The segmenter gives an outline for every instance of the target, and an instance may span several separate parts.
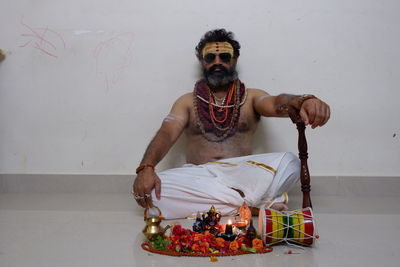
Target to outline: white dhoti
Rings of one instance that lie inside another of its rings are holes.
[[[282,202],[287,203],[288,199],[286,192],[298,181],[300,173],[300,166],[299,159],[292,153],[284,152],[282,153],[273,153],[245,156],[225,159],[200,165],[186,164],[179,168],[171,169],[157,173],[161,181],[161,200],[156,199],[154,189],[152,193],[153,204],[159,207],[165,219],[183,218],[198,212],[208,211],[212,204],[224,215],[231,215],[245,202],[252,207],[261,207],[265,205],[271,205],[276,202]],[[244,193],[243,198],[237,189]]]

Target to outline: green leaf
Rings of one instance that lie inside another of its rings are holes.
[[[169,240],[165,240],[162,235],[158,235],[152,243],[151,241],[151,245],[154,249],[167,251],[168,250],[166,246],[166,245],[171,243],[171,241]]]
[[[241,249],[243,251],[249,252],[256,253],[256,248],[252,247],[253,248],[248,248],[244,245],[246,244],[242,244]]]

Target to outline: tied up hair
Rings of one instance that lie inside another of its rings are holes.
[[[207,43],[214,42],[227,42],[231,44],[234,50],[234,58],[238,58],[240,54],[240,44],[234,39],[234,35],[232,32],[228,32],[224,29],[217,29],[206,32],[198,44],[195,49],[197,58],[200,60],[202,59],[202,51],[204,47]]]

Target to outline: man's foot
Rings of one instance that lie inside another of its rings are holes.
[[[279,211],[287,211],[289,210],[287,206],[287,205],[282,202],[277,202],[279,203],[275,203],[269,208]],[[251,207],[250,208],[251,212],[253,216],[258,216],[259,214],[259,208]]]
[[[250,208],[252,216],[258,216],[259,214],[259,208],[251,207]]]
[[[277,202],[279,203],[275,203],[269,208],[279,211],[287,211],[289,210],[287,206],[287,205],[282,202]]]

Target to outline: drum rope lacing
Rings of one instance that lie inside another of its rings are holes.
[[[289,242],[290,241],[300,244],[302,244],[302,243],[295,241],[297,240],[301,240],[307,238],[313,238],[315,241],[318,234],[315,228],[314,231],[313,235],[311,235],[300,230],[294,229],[294,227],[300,226],[305,223],[299,223],[295,225],[289,225],[289,217],[291,216],[292,218],[299,219],[305,219],[312,220],[314,225],[316,225],[316,221],[311,215],[305,214],[300,211],[301,212],[295,211],[291,212],[285,212],[280,214],[274,215],[270,215],[267,219],[280,225],[284,226],[284,228],[272,231],[266,235],[272,239],[278,239],[280,240],[275,242],[268,244],[271,245],[284,241],[285,241],[287,245],[294,246],[299,248],[304,249],[303,247]],[[304,234],[304,237],[300,238],[288,238],[289,230],[289,228],[292,228],[293,230],[298,232]],[[273,237],[272,234],[279,231],[284,231],[286,232],[285,237]],[[283,217],[281,216],[286,216],[287,220],[285,221],[288,223],[281,222],[275,219],[271,219],[270,217]],[[297,215],[297,217],[296,217],[292,215]]]

